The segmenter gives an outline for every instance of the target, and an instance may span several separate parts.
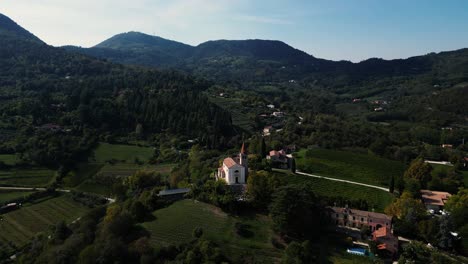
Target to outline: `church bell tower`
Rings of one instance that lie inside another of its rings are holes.
[[[245,151],[245,145],[243,142],[239,155],[239,161],[240,165],[244,166],[245,168],[245,172],[246,178],[248,175],[248,159],[247,155]]]

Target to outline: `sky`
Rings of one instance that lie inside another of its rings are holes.
[[[210,40],[225,39],[271,39],[283,41],[316,57],[335,60],[350,60],[356,62],[375,57],[387,59],[403,58],[435,52],[459,49],[468,47],[468,1],[461,0],[289,0],[39,0],[0,0],[0,13],[4,14],[49,44],[54,46],[71,45],[91,47],[116,34],[131,31],[137,31],[194,45]]]

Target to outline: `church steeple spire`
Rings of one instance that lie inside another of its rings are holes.
[[[243,143],[240,151],[240,154],[245,154],[245,143]]]

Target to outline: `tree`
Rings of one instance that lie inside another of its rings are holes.
[[[293,158],[291,162],[291,171],[292,173],[296,173],[296,162],[294,158]]]
[[[252,202],[256,207],[260,208],[264,208],[268,207],[268,206],[271,201],[273,192],[282,184],[281,178],[274,174],[269,173],[265,171],[260,171],[256,172],[250,172],[247,182],[247,192],[249,196],[252,200]]]
[[[314,262],[314,258],[312,254],[312,247],[310,241],[306,240],[302,244],[294,241],[289,244],[284,253],[283,257],[281,261],[282,264],[307,264],[312,263]]]
[[[404,220],[410,216],[412,217],[416,217],[416,219],[420,219],[426,215],[426,210],[424,206],[420,200],[413,198],[410,192],[405,191],[402,195],[386,208],[385,209],[385,213],[392,216],[396,217],[401,220]]]
[[[465,225],[466,223],[466,219],[468,219],[468,188],[463,188],[459,190],[457,194],[451,196],[447,201],[445,205],[445,210],[447,210],[451,214],[455,228],[459,228]]]
[[[261,154],[260,152],[262,159],[266,157],[267,153],[266,145],[264,137],[262,137],[261,141],[261,145],[260,150],[261,148]]]
[[[312,188],[308,184],[304,185],[291,185],[280,187],[273,195],[273,199],[270,205],[270,212],[273,222],[274,228],[282,234],[291,236],[308,237],[313,237],[320,232],[323,218],[323,212],[318,200],[314,193],[312,192]]]
[[[395,178],[392,174],[391,180],[390,178],[389,191],[390,193],[394,193],[395,183]]]
[[[432,168],[430,164],[426,163],[421,159],[415,159],[411,164],[407,170],[405,171],[404,176],[407,179],[414,179],[419,181],[421,185],[421,187],[425,188],[430,180],[431,178],[431,174]]]

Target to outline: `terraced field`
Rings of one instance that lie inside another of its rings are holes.
[[[250,250],[264,260],[278,259],[282,254],[272,246],[271,241],[272,232],[270,226],[270,220],[266,217],[259,216],[255,218],[243,219],[229,216],[216,207],[203,203],[191,200],[184,200],[175,203],[168,207],[154,212],[156,220],[142,224],[145,228],[151,232],[151,240],[156,246],[173,244],[176,245],[181,243],[190,241],[192,238],[192,232],[195,228],[199,227],[203,228],[205,235],[222,246],[228,256],[236,255],[235,252]],[[243,238],[235,233],[234,224],[237,222],[241,222],[248,227],[254,236],[247,238]]]
[[[393,199],[393,195],[384,191],[363,186],[355,185],[348,183],[339,182],[323,179],[310,177],[294,174],[285,174],[281,174],[289,184],[298,184],[311,183],[314,192],[318,195],[328,197],[341,197],[356,200],[360,199],[368,201],[369,206],[379,212],[383,212],[386,206],[390,204]]]
[[[75,187],[78,191],[89,192],[105,195],[111,195],[111,186],[100,184],[98,178],[101,177],[120,178],[127,177],[132,175],[139,170],[143,170],[152,171],[156,173],[159,173],[163,176],[168,176],[175,165],[175,164],[146,165],[145,165],[139,165],[131,163],[119,163],[115,164],[87,164],[88,169],[83,171],[89,175],[85,177],[81,177],[81,183]],[[92,170],[92,174],[88,173]]]
[[[110,144],[106,143],[100,143],[98,147],[95,151],[95,163],[104,163],[111,160],[115,160],[121,162],[134,163],[136,159],[142,162],[147,162],[153,155],[154,149],[150,147],[143,147],[127,145]]]
[[[63,195],[61,196],[48,199],[36,204],[32,204],[12,212],[0,216],[1,219],[0,224],[0,241],[4,244],[12,244],[16,247],[23,247],[37,232],[47,231],[48,227],[57,223],[62,220],[63,220],[69,223],[75,220],[86,212],[88,208],[75,202],[68,195]]]
[[[33,193],[32,191],[0,191],[0,206],[1,206],[5,203],[14,199],[21,198]]]
[[[17,156],[13,154],[0,154],[0,162],[3,162],[8,165],[14,165],[18,160]]]
[[[317,149],[303,150],[296,154],[297,160],[297,168],[302,171],[318,175],[347,180],[368,184],[387,187],[392,176],[402,175],[406,167],[403,163],[378,157],[373,155],[363,154],[346,151],[341,151],[315,148]],[[306,150],[310,154],[306,158]]]
[[[41,168],[33,168],[31,169],[20,169],[4,170],[0,171],[0,185],[20,186],[29,187],[43,187],[48,185],[52,181],[55,176],[55,171]]]
[[[233,124],[242,128],[248,131],[254,132],[253,123],[249,118],[248,113],[243,105],[242,106],[241,100],[232,98],[213,97],[209,97],[211,102],[212,102],[223,108],[231,113],[232,119]]]

